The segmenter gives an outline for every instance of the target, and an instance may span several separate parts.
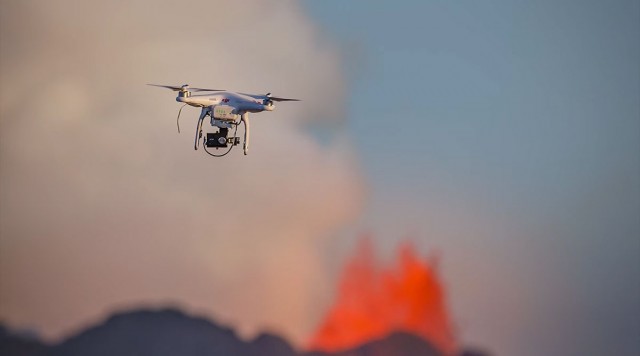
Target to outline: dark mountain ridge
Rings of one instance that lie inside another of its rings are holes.
[[[401,332],[394,333],[383,339],[372,341],[351,350],[335,353],[309,352],[298,352],[283,338],[269,334],[262,334],[250,341],[241,340],[232,329],[218,325],[207,319],[188,315],[177,309],[167,309],[149,310],[145,309],[116,313],[102,323],[88,328],[56,345],[47,345],[39,341],[12,334],[5,328],[0,327],[0,355],[5,356],[110,356],[115,355],[148,356],[337,356],[442,356],[428,341],[417,336]],[[481,353],[470,353],[468,351],[462,354],[485,355]]]

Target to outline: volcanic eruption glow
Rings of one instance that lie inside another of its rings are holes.
[[[342,351],[385,336],[395,331],[405,331],[421,336],[447,355],[456,354],[457,347],[446,306],[443,288],[436,274],[436,260],[425,262],[416,257],[416,253],[411,245],[405,245],[401,248],[396,268],[384,269],[377,266],[371,243],[367,238],[359,245],[357,253],[347,264],[343,272],[336,300],[308,345],[308,349],[331,352]]]

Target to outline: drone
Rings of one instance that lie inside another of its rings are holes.
[[[204,151],[213,157],[222,157],[229,153],[233,147],[240,143],[240,137],[236,136],[238,126],[244,124],[244,134],[243,147],[244,155],[247,155],[249,147],[249,113],[257,113],[265,111],[273,111],[275,107],[274,102],[297,101],[301,100],[273,96],[269,93],[260,95],[241,93],[217,89],[195,88],[191,87],[187,84],[180,86],[149,84],[147,85],[165,88],[178,92],[176,101],[184,104],[179,110],[176,122],[179,134],[180,130],[179,120],[182,109],[187,105],[201,108],[201,112],[197,123],[194,144],[194,149],[198,150],[199,144],[202,138]],[[211,126],[217,128],[217,132],[207,132],[203,139],[203,120],[209,116]],[[226,149],[225,153],[219,154],[213,153],[206,148]],[[192,95],[192,92],[210,92],[206,94]],[[233,135],[229,134],[233,128]]]

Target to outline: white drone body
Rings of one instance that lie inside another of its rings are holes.
[[[274,101],[300,101],[296,99],[291,99],[276,97],[272,97],[270,93],[262,95],[247,94],[214,89],[190,88],[186,85],[176,86],[149,84],[149,85],[167,88],[179,92],[175,100],[184,104],[178,114],[177,120],[178,124],[178,132],[180,132],[179,119],[182,108],[186,105],[202,108],[197,124],[194,149],[198,149],[199,142],[202,137],[202,122],[209,115],[211,126],[219,128],[217,133],[207,133],[203,143],[204,150],[211,155],[218,157],[226,155],[233,147],[239,143],[239,137],[234,137],[238,126],[242,123],[245,127],[243,147],[244,154],[248,154],[249,142],[249,113],[256,113],[264,111],[273,111],[275,108]],[[219,155],[213,154],[207,150],[207,147],[220,148],[229,148],[224,154]],[[206,94],[192,95],[192,92],[214,92]],[[231,128],[235,128],[233,137],[228,135]]]

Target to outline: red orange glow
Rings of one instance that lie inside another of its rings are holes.
[[[413,333],[424,338],[447,355],[455,354],[457,348],[446,306],[443,288],[436,274],[436,261],[425,262],[418,259],[411,245],[403,246],[398,257],[398,265],[392,269],[381,269],[377,267],[371,243],[366,240],[359,245],[357,253],[346,266],[341,279],[337,299],[308,345],[308,349],[335,352],[354,347],[369,341],[382,338],[394,331],[404,331]]]

